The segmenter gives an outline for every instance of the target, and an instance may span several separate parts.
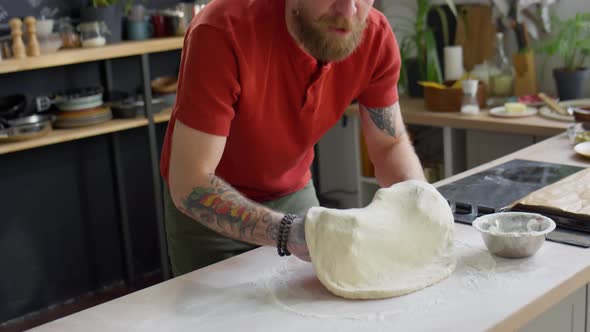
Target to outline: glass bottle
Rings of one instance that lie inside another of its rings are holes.
[[[491,65],[489,77],[490,87],[489,86],[490,97],[497,99],[506,99],[512,96],[513,92],[513,86],[514,74],[512,66],[506,54],[504,47],[504,35],[501,31],[496,34],[496,53]]]
[[[468,115],[475,115],[479,114],[480,110],[479,104],[477,98],[478,85],[479,81],[477,80],[464,80],[462,83],[463,96],[462,100],[461,113]]]

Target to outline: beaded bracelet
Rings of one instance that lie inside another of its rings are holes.
[[[277,249],[279,256],[283,257],[284,256],[289,256],[292,254],[287,250],[288,239],[288,235],[291,228],[292,223],[296,218],[297,216],[293,214],[286,214],[281,221],[279,228],[279,232],[277,238]]]

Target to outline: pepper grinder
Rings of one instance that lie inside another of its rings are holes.
[[[24,44],[22,38],[22,21],[18,18],[14,18],[9,21],[9,25],[11,29],[11,34],[13,42],[12,44],[13,58],[19,59],[26,58],[26,52]]]
[[[36,20],[33,16],[28,16],[24,20],[28,37],[27,54],[28,56],[35,57],[40,55],[40,49],[37,37],[36,30]]]

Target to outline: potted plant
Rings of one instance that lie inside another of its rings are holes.
[[[116,43],[122,40],[123,15],[127,15],[132,6],[135,2],[135,0],[123,0],[121,9],[119,0],[90,0],[90,7],[82,8],[81,13],[81,22],[104,21],[111,33],[106,35],[107,43]]]
[[[564,20],[562,20],[556,16],[552,16],[552,28],[553,32],[549,38],[541,44],[537,50],[550,56],[559,56],[563,61],[563,66],[558,68],[554,69],[553,73],[557,88],[560,100],[578,99],[583,98],[585,82],[590,72],[588,68],[584,66],[586,57],[590,55],[590,13],[577,13],[574,17]]]
[[[396,24],[395,29],[408,34],[400,40],[400,51],[402,63],[402,69],[400,75],[400,84],[405,85],[410,95],[414,97],[422,97],[422,88],[418,85],[418,81],[426,81],[442,83],[443,79],[442,74],[434,31],[427,23],[429,13],[434,7],[432,0],[409,0],[405,5],[409,8],[415,9],[416,13],[415,21],[408,20],[407,18],[399,17],[394,18],[394,21],[398,21],[402,24]],[[456,17],[456,9],[453,0],[446,0],[446,1],[452,12]],[[446,20],[441,17],[441,21],[446,22]],[[438,15],[443,15],[441,11]]]

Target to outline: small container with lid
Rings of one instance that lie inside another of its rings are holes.
[[[462,101],[461,112],[463,114],[471,115],[475,115],[479,114],[480,110],[479,104],[477,98],[478,85],[479,81],[470,79],[462,82],[463,97]]]

